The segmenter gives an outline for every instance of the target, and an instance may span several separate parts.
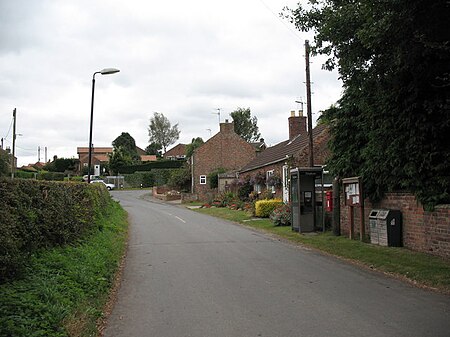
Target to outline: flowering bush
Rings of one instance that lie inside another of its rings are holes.
[[[264,173],[260,172],[259,172],[249,180],[252,185],[265,185],[266,181],[266,175]]]
[[[255,215],[258,217],[262,217],[269,218],[274,209],[279,205],[283,203],[281,199],[266,199],[264,200],[260,200],[256,201],[255,206]]]
[[[281,188],[283,184],[282,185],[282,180],[280,176],[276,175],[271,175],[267,180],[268,187],[269,186],[273,186],[277,188]]]
[[[282,204],[277,206],[273,211],[270,216],[270,218],[276,226],[287,226],[291,225],[291,208],[289,204],[283,204],[285,203]]]

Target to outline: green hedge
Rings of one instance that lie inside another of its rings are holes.
[[[138,172],[145,171],[152,171],[155,169],[173,169],[182,167],[184,163],[184,161],[164,160],[159,160],[161,161],[157,161],[144,164],[136,165],[124,166],[119,169],[120,174],[130,174],[140,171]]]
[[[275,208],[283,203],[281,199],[272,199],[268,200],[266,199],[264,200],[260,200],[256,201],[255,206],[255,215],[258,217],[268,218],[271,214]]]
[[[38,249],[71,243],[86,235],[93,226],[95,219],[100,216],[110,198],[109,194],[103,186],[87,184],[66,182],[55,182],[18,179],[12,180],[0,179],[0,282],[8,278],[14,277],[22,271],[29,256]]]
[[[142,183],[142,187],[150,187],[154,186],[155,177],[153,172],[136,172],[132,174],[128,174],[124,175],[125,182],[126,182],[128,186],[135,188],[140,188]]]

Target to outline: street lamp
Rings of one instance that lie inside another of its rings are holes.
[[[94,98],[95,82],[95,75],[98,74],[107,75],[116,73],[120,71],[120,70],[113,68],[105,68],[105,69],[95,72],[94,72],[92,80],[92,92],[91,105],[90,126],[89,144],[88,165],[88,183],[90,183],[91,170],[92,148],[92,141],[93,119]]]

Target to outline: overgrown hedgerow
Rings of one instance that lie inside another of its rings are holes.
[[[17,179],[13,180],[1,179],[0,185],[0,283],[20,275],[32,253],[39,249],[62,245],[75,242],[92,230],[95,225],[95,221],[102,213],[111,198],[106,189],[94,185],[78,183],[41,181]]]

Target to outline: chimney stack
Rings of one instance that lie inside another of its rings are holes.
[[[288,119],[289,129],[289,140],[293,139],[301,134],[306,136],[306,117],[304,117],[302,112],[300,109],[298,117],[295,112],[296,111],[291,111],[291,115]]]
[[[225,134],[234,133],[234,124],[233,122],[229,123],[227,118],[224,123],[220,123],[220,132]]]

